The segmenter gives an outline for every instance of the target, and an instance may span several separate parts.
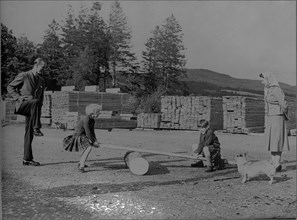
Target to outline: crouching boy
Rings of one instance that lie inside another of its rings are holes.
[[[220,144],[218,138],[214,133],[214,131],[210,129],[210,125],[208,121],[203,119],[199,121],[198,127],[199,127],[201,132],[200,135],[199,144],[194,145],[193,149],[194,153],[201,157],[201,156],[205,157],[206,161],[204,166],[203,161],[199,160],[195,163],[190,165],[193,167],[204,167],[206,164],[207,170],[206,168],[205,172],[211,172],[217,169],[222,169],[224,168],[224,164],[222,160],[221,159]]]

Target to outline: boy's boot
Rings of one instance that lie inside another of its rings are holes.
[[[214,169],[211,161],[211,157],[209,156],[204,157],[206,158],[206,162],[207,168],[205,171],[206,172],[210,172],[214,171]]]

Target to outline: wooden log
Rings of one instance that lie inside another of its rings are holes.
[[[149,164],[147,160],[146,159],[142,157],[142,155],[138,152],[137,152],[130,151],[125,154],[124,159],[125,163],[129,169],[133,174],[140,175],[144,175],[148,172],[149,168]]]

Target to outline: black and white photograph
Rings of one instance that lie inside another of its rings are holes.
[[[297,219],[296,158],[296,47],[296,1],[202,1],[198,0],[172,1],[146,1],[114,0],[92,1],[0,0],[1,16],[1,133],[1,219],[47,220],[136,219]]]

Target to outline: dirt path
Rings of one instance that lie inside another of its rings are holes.
[[[86,173],[78,173],[77,164],[81,153],[71,153],[63,151],[61,143],[62,139],[73,132],[43,128],[44,137],[34,139],[33,144],[34,159],[42,163],[41,167],[23,167],[22,163],[24,125],[20,124],[6,126],[2,128],[2,177],[3,219],[19,218],[32,219],[89,219],[93,218],[122,219],[170,219],[193,218],[198,219],[213,218],[247,218],[296,217],[296,137],[289,137],[291,151],[283,154],[285,170],[277,174],[275,183],[269,186],[267,177],[261,176],[245,184],[241,184],[238,172],[235,167],[230,166],[223,170],[210,173],[205,173],[203,168],[193,168],[189,166],[193,161],[188,159],[143,153],[143,155],[150,163],[149,172],[143,176],[133,175],[125,166],[123,159],[125,152],[101,148],[92,150],[87,162],[89,166]],[[186,153],[191,151],[191,145],[197,142],[197,132],[166,131],[120,130],[115,129],[110,132],[103,130],[96,130],[96,134],[100,142],[118,145],[170,152],[181,152]],[[248,159],[253,160],[269,159],[269,154],[263,147],[263,135],[237,135],[218,133],[222,148],[223,157],[233,161],[234,154],[241,152],[248,152]]]

